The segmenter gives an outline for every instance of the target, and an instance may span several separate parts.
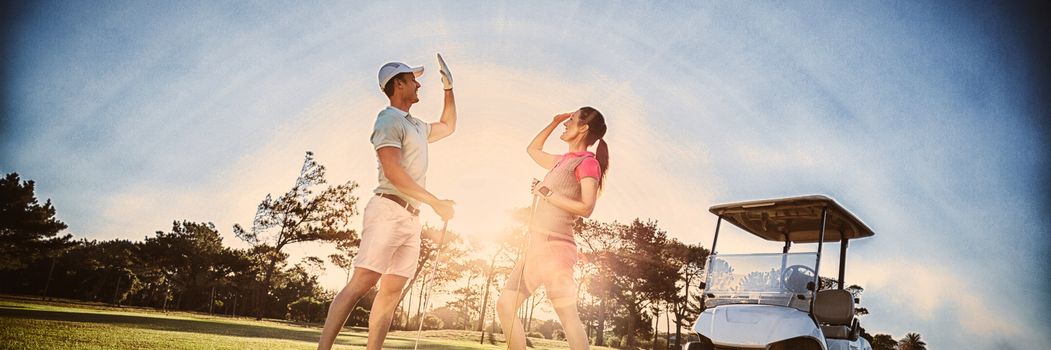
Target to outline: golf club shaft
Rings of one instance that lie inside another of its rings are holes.
[[[530,246],[530,241],[529,237],[532,226],[538,200],[538,196],[534,194],[530,211],[530,215],[528,225],[524,237],[526,244],[526,250],[527,252]],[[515,291],[515,301],[514,305],[517,306],[521,302],[520,297],[522,295],[521,290],[521,285],[525,277],[525,261],[523,261],[522,272],[517,281]],[[511,328],[505,340],[508,350],[510,346],[515,328],[515,324],[513,322],[510,326]],[[525,259],[528,259],[526,252],[520,251],[515,263],[515,266],[525,255]],[[519,319],[519,310],[516,309],[515,317]],[[525,332],[525,326],[523,322],[523,332]]]

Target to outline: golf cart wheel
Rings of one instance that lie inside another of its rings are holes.
[[[684,348],[686,350],[715,350],[713,343],[707,338],[703,336],[700,336],[700,341],[692,342],[688,342]]]
[[[708,344],[696,342],[691,342],[686,344],[685,350],[714,350],[713,346],[712,344]]]
[[[771,350],[818,350],[822,349],[821,345],[815,339],[807,337],[797,337],[772,344],[767,348]]]

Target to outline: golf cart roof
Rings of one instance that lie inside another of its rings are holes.
[[[717,205],[710,208],[710,212],[748,232],[767,240],[783,242],[787,239],[794,243],[816,243],[819,239],[822,209],[827,207],[827,221],[824,242],[839,242],[844,236],[847,240],[873,236],[874,232],[861,221],[831,198],[820,195],[807,196],[739,202]]]

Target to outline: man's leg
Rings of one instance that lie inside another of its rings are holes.
[[[367,349],[374,350],[380,350],[387,334],[397,305],[401,296],[402,290],[408,279],[402,276],[388,274],[381,277],[379,291],[373,303],[369,318],[369,334],[367,344]]]
[[[355,268],[353,276],[345,287],[336,295],[331,304],[319,342],[318,350],[330,350],[339,332],[345,324],[347,319],[361,297],[373,287],[380,278],[381,274],[377,272],[361,268]]]

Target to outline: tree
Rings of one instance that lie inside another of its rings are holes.
[[[287,319],[294,320],[298,317],[306,321],[316,321],[323,320],[326,308],[322,307],[325,303],[317,299],[325,293],[318,280],[318,275],[323,269],[323,261],[316,257],[308,257],[286,270],[276,271],[274,281],[274,287],[272,293],[274,305],[283,308],[289,311],[283,316]],[[301,300],[305,297],[309,297],[309,300]],[[297,304],[294,308],[291,304]]]
[[[481,276],[486,265],[486,261],[481,259],[474,259],[462,264],[467,277],[467,281],[465,286],[452,292],[459,297],[457,300],[446,304],[450,307],[459,311],[459,315],[455,323],[446,323],[448,325],[465,330],[471,330],[473,322],[480,309],[479,303],[481,295],[481,287],[472,284],[475,278]]]
[[[484,329],[486,317],[491,317],[490,328],[490,343],[494,342],[492,335],[496,328],[495,297],[491,298],[491,289],[500,277],[507,278],[514,266],[525,252],[527,245],[527,231],[532,212],[529,206],[512,210],[510,214],[511,220],[515,225],[508,230],[500,234],[497,245],[489,258],[489,267],[485,270],[486,280],[477,327],[480,334],[480,344],[484,344],[486,335]]]
[[[657,300],[670,299],[669,293],[674,293],[678,269],[661,258],[661,252],[667,243],[666,232],[658,228],[654,220],[642,221],[636,218],[631,224],[621,225],[616,231],[621,242],[620,247],[608,261],[614,265],[612,270],[617,272],[611,280],[614,292],[624,311],[624,345],[631,347],[636,345],[636,331],[642,331],[644,336],[649,331],[648,327],[639,330],[639,324],[650,322],[642,312],[650,301]]]
[[[222,302],[221,308],[223,314],[237,315],[239,310],[244,310],[247,303],[245,296],[249,295],[254,289],[256,277],[259,273],[260,265],[254,260],[250,250],[224,248],[215,265],[216,275],[221,276],[213,285],[219,290],[217,296]]]
[[[897,343],[891,335],[885,334],[874,334],[870,343],[873,350],[896,350]]]
[[[286,319],[297,322],[314,322],[319,320],[323,321],[325,319],[317,317],[317,311],[325,309],[325,303],[322,301],[310,296],[303,296],[293,302],[288,304]]]
[[[247,231],[238,224],[234,226],[235,234],[244,241],[254,246],[261,255],[263,276],[260,282],[257,298],[269,298],[275,271],[279,262],[283,261],[283,249],[290,244],[315,241],[337,241],[357,239],[357,233],[348,227],[351,217],[357,214],[356,206],[358,198],[351,193],[358,186],[353,180],[337,186],[330,186],[315,195],[314,188],[327,183],[325,176],[325,167],[315,161],[313,153],[308,151],[299,175],[293,188],[275,200],[269,193],[258,207],[251,229]],[[259,302],[255,319],[261,319],[266,314],[268,302]]]
[[[480,295],[477,289],[466,286],[452,292],[458,297],[452,301],[447,302],[445,307],[455,312],[454,317],[444,323],[451,328],[468,330],[477,312],[475,306],[479,303]]]
[[[590,302],[581,306],[584,315],[585,325],[594,323],[595,335],[595,345],[602,346],[607,345],[605,337],[608,318],[612,316],[611,311],[619,309],[610,305],[613,298],[613,289],[612,280],[617,273],[615,260],[617,256],[614,252],[621,243],[617,231],[620,224],[614,223],[604,223],[592,220],[581,220],[575,227],[576,236],[580,238],[578,242],[585,257],[582,270],[585,271],[581,285],[590,297]]]
[[[839,285],[838,280],[831,278],[823,276],[819,278],[819,290],[828,290],[837,289]]]
[[[905,335],[905,337],[898,341],[898,350],[926,350],[926,343],[921,340],[920,334],[912,332]]]
[[[855,284],[845,288],[850,292],[854,299],[858,300],[860,302],[862,293],[863,295],[864,289],[860,286]],[[856,305],[855,310],[855,315],[858,317],[870,314],[867,308],[861,307]]]
[[[582,293],[578,305],[589,336],[595,338],[595,345],[637,347],[640,337],[656,337],[659,331],[642,325],[652,323],[664,312],[675,312],[680,336],[682,326],[688,326],[699,310],[699,281],[709,251],[699,246],[689,246],[668,238],[666,232],[660,229],[655,221],[635,219],[630,224],[608,223],[581,219],[574,228],[584,258],[580,265],[579,289]],[[606,329],[611,329],[615,337],[610,337]],[[655,339],[651,344],[659,343]]]
[[[56,210],[49,199],[41,206],[35,196],[35,181],[21,181],[17,173],[10,173],[0,180],[0,270],[11,270],[24,268],[37,259],[49,257],[68,246],[72,237],[71,235],[58,236],[59,232],[66,229],[67,225],[55,218]]]
[[[183,308],[191,310],[207,310],[211,288],[217,279],[221,276],[214,266],[219,262],[223,249],[221,236],[212,223],[197,223],[186,221],[172,223],[171,233],[157,231],[154,237],[146,240],[143,248],[145,260],[160,271],[176,292],[176,308]]]
[[[404,299],[406,293],[411,290],[414,284],[418,284],[420,292],[417,302],[417,313],[425,313],[429,305],[429,299],[433,292],[439,291],[448,283],[460,279],[466,271],[466,267],[463,262],[467,253],[467,248],[459,235],[452,231],[447,231],[443,237],[441,231],[429,226],[425,226],[422,233],[421,246],[421,252],[418,265],[413,277],[409,282],[410,287],[403,293],[401,298]]]
[[[440,329],[455,329],[460,328],[456,325],[459,323],[459,311],[454,307],[447,305],[446,306],[435,308],[428,312],[425,319],[437,318],[440,322]],[[428,322],[425,327],[429,328],[433,322]],[[415,320],[418,321],[419,316],[415,316]],[[420,326],[417,322],[416,327]],[[412,329],[416,331],[416,328]]]
[[[491,308],[491,294],[492,287],[496,282],[498,276],[509,274],[517,258],[520,248],[525,241],[525,232],[523,228],[510,230],[501,240],[493,252],[489,257],[489,265],[484,271],[486,279],[476,330],[480,332],[480,344],[484,344],[485,340],[485,333],[484,328],[486,318],[492,316],[495,318],[495,306]],[[495,327],[495,320],[491,322]],[[525,211],[529,211],[526,207]]]
[[[329,255],[329,258],[332,263],[341,269],[345,271],[345,284],[349,283],[349,279],[353,270],[353,261],[360,244],[360,239],[356,237],[352,239],[346,239],[342,240],[337,243],[337,249],[338,253]]]
[[[55,296],[121,304],[133,293],[138,292],[143,286],[141,275],[145,274],[139,254],[141,245],[126,240],[98,241],[85,241],[78,242],[62,256],[55,259],[55,271],[58,276],[51,286]],[[35,264],[36,269],[41,270],[52,264]]]
[[[670,262],[679,266],[679,280],[675,283],[678,291],[669,302],[675,325],[675,341],[674,345],[677,349],[681,344],[682,334],[682,327],[690,327],[700,311],[699,301],[694,298],[701,293],[700,284],[709,254],[708,250],[698,245],[687,245],[671,239],[667,250]]]
[[[524,311],[526,319],[524,326],[527,331],[533,331],[532,323],[534,318],[533,317],[535,309],[548,299],[546,293],[546,289],[538,289],[531,294],[529,298],[525,302],[524,307],[526,308]]]

